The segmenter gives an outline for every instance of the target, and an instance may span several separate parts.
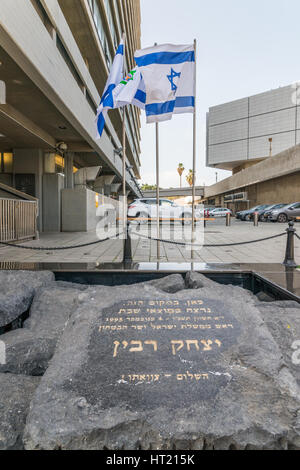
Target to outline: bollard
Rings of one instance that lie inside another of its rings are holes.
[[[258,227],[259,223],[258,225],[259,220],[258,217],[259,216],[258,212],[254,212],[254,216],[253,218],[254,222],[254,226],[257,227]]]
[[[294,222],[290,220],[288,229],[286,230],[287,234],[287,239],[286,252],[285,259],[283,263],[283,265],[290,267],[297,267],[297,265],[294,258],[294,236],[296,231],[294,227]]]
[[[228,213],[226,215],[226,225],[227,227],[231,226],[231,215],[232,214]]]
[[[124,248],[123,263],[127,265],[130,263],[132,263],[132,257],[131,240],[129,232],[129,226],[130,222],[128,220],[126,226],[127,226],[126,231],[124,242]]]

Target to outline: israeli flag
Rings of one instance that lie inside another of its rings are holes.
[[[141,72],[138,67],[128,73],[127,75],[115,89],[113,92],[115,107],[120,107],[125,106],[131,104],[136,106],[141,109],[145,109],[146,99],[146,95],[145,86]]]
[[[145,109],[148,123],[170,120],[174,114],[194,112],[195,100],[194,92],[195,88],[195,56],[194,45],[175,45],[165,44],[140,50],[135,53],[135,60],[141,73],[145,89],[146,100],[145,105]]]
[[[108,109],[112,109],[116,107],[114,101],[114,96],[113,92],[116,87],[121,81],[123,77],[124,71],[124,41],[122,40],[117,50],[109,76],[102,96],[100,104],[97,111],[97,123],[98,139],[102,136],[105,124],[105,120],[107,113]]]

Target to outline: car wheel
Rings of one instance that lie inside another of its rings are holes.
[[[250,215],[246,215],[244,219],[246,221],[250,221]]]
[[[181,217],[182,219],[182,225],[191,225],[192,223],[191,217],[192,218],[191,214],[185,213],[184,214],[183,213]]]
[[[264,216],[262,214],[259,218],[260,223],[261,222],[264,222],[265,220]]]
[[[288,219],[287,215],[283,213],[281,214],[279,214],[277,220],[280,223],[287,223]]]

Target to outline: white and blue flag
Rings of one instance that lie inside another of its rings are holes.
[[[102,96],[100,104],[97,111],[97,127],[99,138],[102,134],[104,129],[105,124],[105,120],[108,109],[112,109],[116,107],[114,101],[114,96],[113,92],[116,87],[121,81],[123,77],[124,71],[124,44],[123,40],[122,40],[117,50],[107,82]]]
[[[135,60],[141,75],[144,86],[145,109],[148,123],[170,120],[174,114],[194,112],[195,100],[195,54],[194,45],[176,45],[166,44],[140,50],[135,53]]]
[[[146,100],[146,96],[145,85],[141,73],[140,69],[137,67],[130,71],[127,75],[113,91],[113,96],[115,107],[121,107],[130,104],[134,105],[142,109],[145,109]]]

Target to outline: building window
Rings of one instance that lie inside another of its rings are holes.
[[[95,115],[97,114],[97,108],[89,92],[87,90],[86,93],[86,98],[88,103],[92,109]]]
[[[98,34],[99,39],[101,43],[108,67],[110,68],[110,67],[112,63],[112,58],[110,53],[108,44],[103,23],[100,9],[96,0],[89,0],[89,2],[90,8],[93,14],[94,23]]]
[[[40,0],[31,0],[31,2],[36,11],[41,19],[47,30],[52,37],[54,30],[54,28],[42,4]]]
[[[64,46],[58,34],[57,33],[56,41],[57,47],[72,74],[82,91],[84,90],[84,85],[73,63],[73,62]]]
[[[9,173],[9,174],[13,173],[13,153],[0,153],[0,173]]]

